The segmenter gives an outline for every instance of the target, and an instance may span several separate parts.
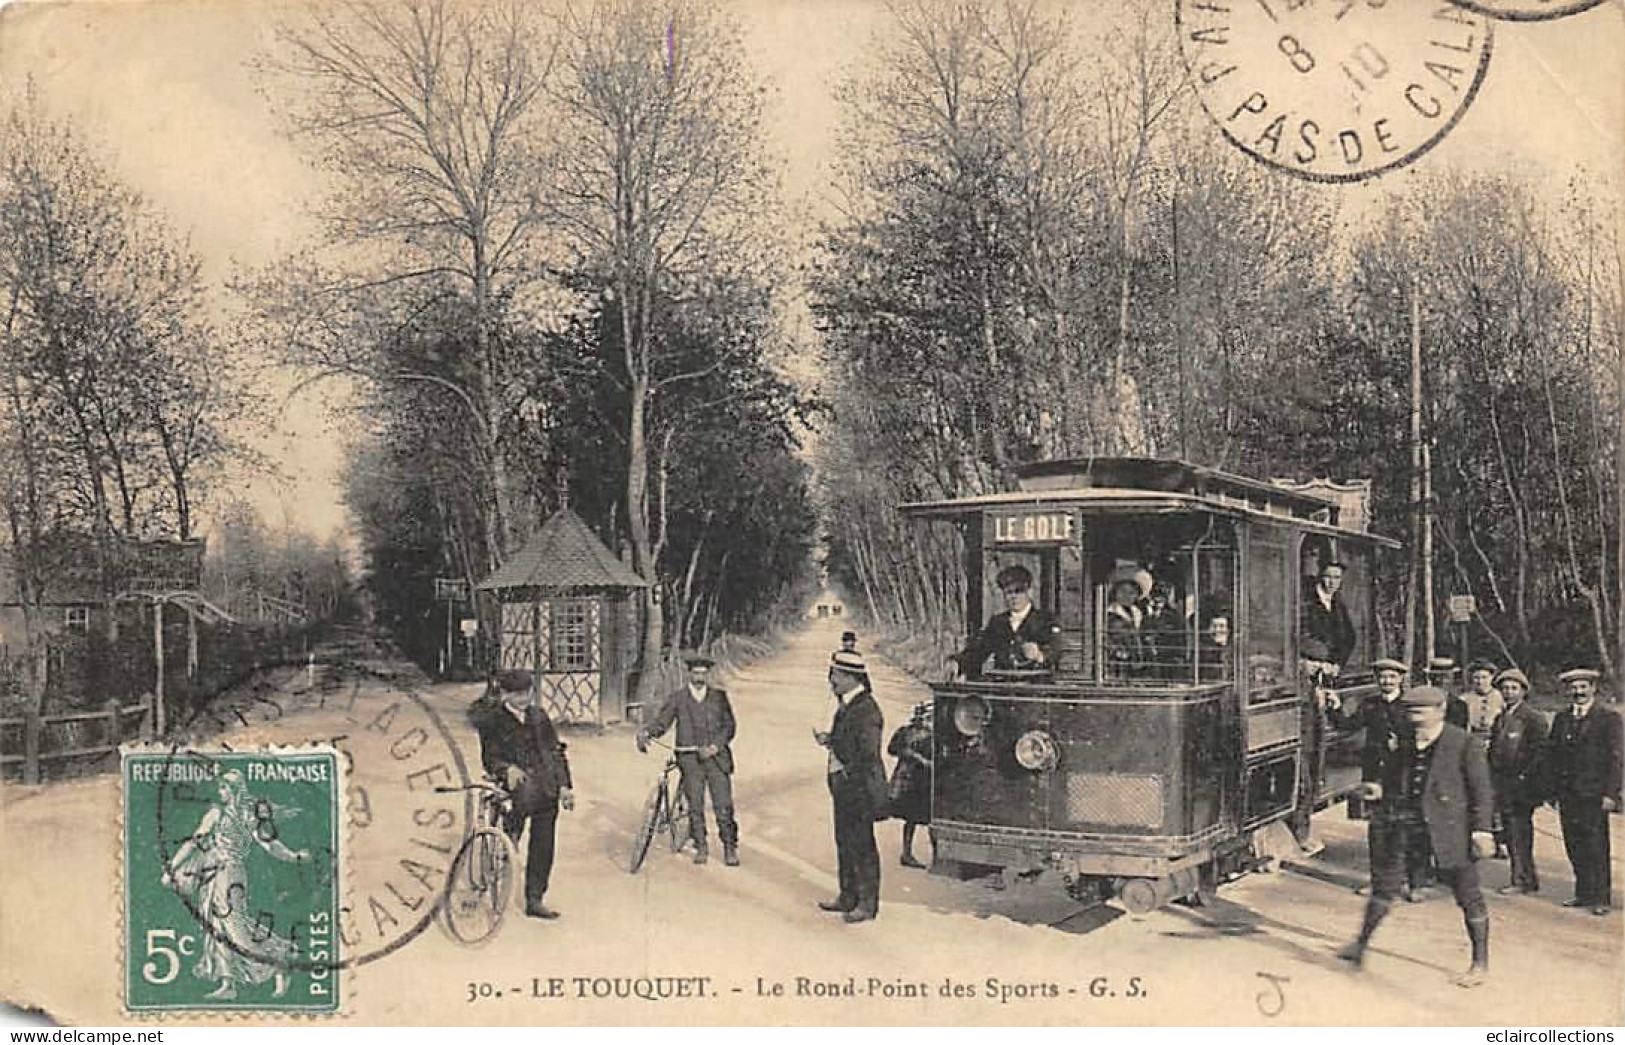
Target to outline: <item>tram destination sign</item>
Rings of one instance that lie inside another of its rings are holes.
[[[1072,512],[1051,510],[991,514],[992,538],[994,544],[1025,543],[1064,543],[1072,541],[1075,535],[1075,520]]]

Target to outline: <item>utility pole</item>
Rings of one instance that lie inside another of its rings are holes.
[[[1419,277],[1413,273],[1411,291],[1411,340],[1413,405],[1412,428],[1416,454],[1420,462],[1419,502],[1420,603],[1423,613],[1424,635],[1423,658],[1430,663],[1436,652],[1436,629],[1433,599],[1433,518],[1431,480],[1431,447],[1422,436],[1424,414],[1421,344],[1420,294]]]
[[[1412,327],[1410,364],[1411,390],[1410,425],[1411,463],[1411,566],[1406,606],[1406,627],[1403,647],[1405,663],[1415,666],[1416,610],[1422,574],[1420,563],[1422,540],[1423,491],[1422,484],[1421,400],[1422,394],[1419,325],[1419,306],[1416,282],[1414,275],[1411,289]]]

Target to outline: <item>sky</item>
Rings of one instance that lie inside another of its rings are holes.
[[[110,0],[48,3],[14,0],[0,9],[0,94],[32,77],[48,107],[72,118],[104,148],[116,170],[189,234],[211,280],[225,280],[237,266],[258,268],[307,243],[316,228],[309,212],[325,191],[323,177],[282,134],[246,62],[267,43],[274,19],[297,9],[248,0]],[[1497,30],[1489,74],[1477,98],[1458,126],[1413,169],[1484,165],[1529,169],[1557,190],[1573,163],[1614,179],[1625,173],[1625,0],[1607,0],[1584,14],[1542,23],[1503,23]],[[830,214],[829,181],[839,115],[834,84],[861,67],[872,36],[888,22],[879,0],[731,0],[746,32],[751,63],[769,85],[768,144],[781,158],[788,201],[804,215]],[[283,411],[281,429],[266,450],[282,460],[289,484],[257,486],[250,494],[274,524],[286,520],[321,537],[347,525],[336,482],[340,438],[319,396],[301,396]],[[1403,187],[1412,174],[1401,172],[1349,186],[1324,186],[1353,208],[1372,207]]]

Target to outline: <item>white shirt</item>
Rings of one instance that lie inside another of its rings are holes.
[[[504,701],[503,706],[517,721],[523,724],[525,720],[525,706],[516,707],[508,702]]]
[[[695,686],[691,683],[688,687],[691,697],[697,702],[704,702],[708,694],[708,685]]]
[[[1032,608],[1031,603],[1025,608],[1019,612],[1013,610],[1010,612],[1009,623],[1012,632],[1017,632],[1024,621],[1030,613]]]

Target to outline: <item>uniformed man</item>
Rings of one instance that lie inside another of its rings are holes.
[[[1033,577],[1029,570],[1019,565],[1010,565],[999,571],[995,579],[1006,605],[1005,611],[993,615],[978,635],[955,660],[962,674],[975,676],[991,656],[997,670],[1036,669],[1052,667],[1059,628],[1052,616],[1034,603],[1031,596]]]
[[[847,652],[856,652],[857,648],[857,636],[854,631],[848,630],[842,632],[841,639],[841,650]]]
[[[1579,666],[1562,673],[1558,680],[1566,686],[1571,706],[1558,714],[1552,724],[1545,758],[1548,800],[1558,807],[1565,848],[1574,873],[1575,893],[1564,907],[1590,908],[1595,915],[1606,915],[1611,909],[1610,837],[1607,816],[1621,809],[1622,745],[1622,720],[1618,713],[1596,702],[1596,685],[1600,672]]]
[[[1448,695],[1434,686],[1419,686],[1402,695],[1411,729],[1385,766],[1384,778],[1374,790],[1390,819],[1395,844],[1386,845],[1374,870],[1374,885],[1357,939],[1338,953],[1341,958],[1360,966],[1373,933],[1388,913],[1406,878],[1404,836],[1421,834],[1435,856],[1440,875],[1450,884],[1463,917],[1471,949],[1471,965],[1453,981],[1462,988],[1479,986],[1488,972],[1489,924],[1487,907],[1479,885],[1478,861],[1489,857],[1494,848],[1491,821],[1493,797],[1488,765],[1482,748],[1463,730],[1443,721]]]
[[[834,900],[819,902],[820,909],[840,913],[848,925],[877,918],[880,882],[880,861],[874,833],[875,822],[886,816],[886,785],[881,753],[883,717],[871,689],[865,662],[858,653],[839,651],[832,655],[827,677],[838,705],[828,732],[815,731],[815,740],[827,750],[827,780],[832,799],[838,870],[839,894]]]
[[[708,833],[705,812],[705,795],[709,792],[727,867],[739,866],[738,833],[731,783],[734,761],[730,745],[736,734],[736,723],[726,691],[708,684],[712,659],[692,655],[684,660],[689,673],[688,685],[671,693],[655,716],[635,737],[639,751],[644,751],[650,738],[662,736],[675,722],[677,757],[683,789],[689,805],[690,833],[695,845],[694,863],[703,865],[708,859]]]
[[[1511,882],[1497,890],[1502,895],[1538,893],[1538,873],[1534,862],[1532,813],[1542,803],[1540,769],[1548,734],[1548,722],[1526,699],[1530,686],[1527,676],[1515,667],[1499,672],[1494,681],[1505,705],[1493,727],[1488,749],[1496,808],[1511,866]]]
[[[1340,595],[1344,569],[1341,563],[1329,560],[1320,566],[1314,588],[1302,602],[1299,633],[1301,657],[1308,675],[1318,676],[1322,684],[1327,685],[1336,677],[1355,649],[1357,637],[1352,619]]]
[[[1370,870],[1373,877],[1395,835],[1380,796],[1387,761],[1398,751],[1402,740],[1409,733],[1409,722],[1402,699],[1403,685],[1409,674],[1409,666],[1389,657],[1372,662],[1379,693],[1373,698],[1364,700],[1351,712],[1334,691],[1328,694],[1328,710],[1341,728],[1363,728],[1362,768],[1362,796],[1368,811],[1368,850]],[[1419,884],[1408,874],[1401,893],[1409,898],[1412,884]],[[1362,893],[1370,892],[1369,884],[1356,890]]]
[[[566,750],[545,710],[533,700],[532,674],[522,670],[504,670],[494,680],[489,692],[468,710],[480,739],[482,764],[489,775],[511,791],[513,802],[502,826],[516,846],[527,827],[529,831],[524,880],[525,910],[529,917],[552,920],[560,915],[543,903],[555,857],[555,836],[558,811],[574,809],[574,797]]]

